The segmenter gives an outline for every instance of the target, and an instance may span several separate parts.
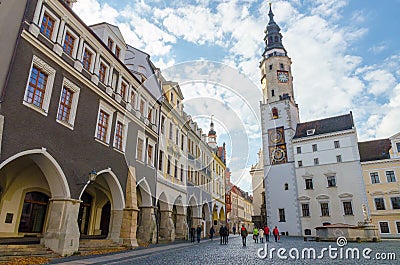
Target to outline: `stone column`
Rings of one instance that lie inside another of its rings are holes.
[[[175,238],[175,230],[172,218],[172,211],[168,210],[164,211],[160,211],[161,218],[160,223],[159,236],[159,240],[163,241],[174,242]]]
[[[139,212],[141,222],[138,227],[137,233],[137,237],[138,243],[142,244],[151,243],[156,243],[157,231],[156,222],[154,214],[154,208],[151,206],[141,206]]]
[[[122,212],[122,216],[120,234],[119,238],[120,244],[125,246],[134,247],[138,246],[136,237],[137,227],[137,217],[138,213],[136,191],[136,179],[135,168],[130,166],[128,173],[126,189],[126,200],[125,207]]]
[[[188,229],[186,221],[186,215],[184,214],[176,214],[176,219],[175,238],[178,239],[186,239],[187,237],[187,233]]]
[[[68,199],[50,199],[49,212],[47,220],[45,232],[42,241],[46,247],[61,255],[70,255],[79,249],[79,240],[80,234],[77,220],[79,211],[80,201]]]

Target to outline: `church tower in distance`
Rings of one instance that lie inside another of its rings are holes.
[[[260,64],[263,99],[260,105],[261,115],[264,164],[265,200],[267,215],[267,223],[269,227],[278,227],[279,231],[289,235],[301,235],[301,230],[300,215],[297,202],[298,198],[295,170],[293,146],[292,139],[296,131],[296,127],[299,122],[299,114],[298,107],[294,99],[293,84],[293,78],[291,70],[291,59],[287,56],[287,52],[282,43],[282,35],[279,27],[274,20],[274,16],[270,3],[269,14],[269,22],[266,28],[264,40],[266,45],[262,57]]]

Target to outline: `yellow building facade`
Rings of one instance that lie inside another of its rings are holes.
[[[373,224],[376,225],[382,238],[400,238],[400,154],[400,133],[390,138],[359,143],[361,163],[368,201],[369,211],[369,216]]]

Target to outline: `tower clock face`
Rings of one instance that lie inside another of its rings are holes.
[[[284,71],[279,71],[278,70],[277,75],[279,82],[284,83],[288,82],[289,81],[289,77],[288,72]]]
[[[277,143],[281,142],[282,138],[282,132],[277,130],[273,130],[272,132],[271,130],[270,137],[271,142],[276,143]]]
[[[272,152],[272,156],[273,160],[278,161],[276,162],[281,162],[285,159],[286,155],[285,157],[285,151],[281,148],[275,148]]]

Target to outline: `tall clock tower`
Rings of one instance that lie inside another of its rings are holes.
[[[280,232],[288,233],[290,235],[301,235],[301,225],[298,205],[297,201],[298,197],[295,173],[294,157],[292,139],[295,133],[297,124],[299,121],[299,114],[298,107],[294,98],[291,67],[291,59],[287,56],[287,52],[282,43],[282,35],[279,27],[274,20],[274,16],[270,3],[269,14],[269,22],[266,28],[264,37],[265,47],[260,64],[263,99],[260,105],[262,124],[262,132],[264,163],[264,174],[267,215],[267,222],[270,227],[278,226]]]

